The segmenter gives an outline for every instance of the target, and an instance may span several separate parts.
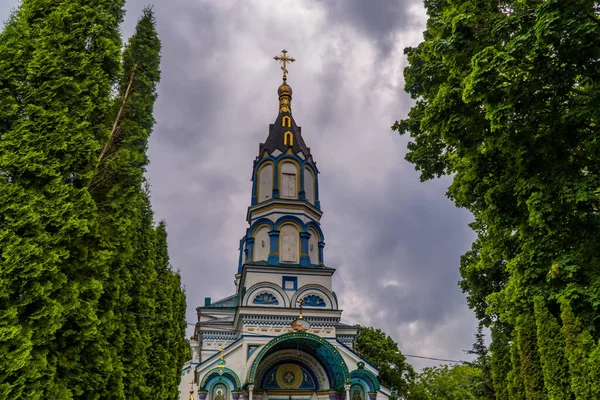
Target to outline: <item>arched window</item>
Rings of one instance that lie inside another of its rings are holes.
[[[290,131],[286,131],[284,135],[284,145],[291,146],[293,146],[293,135]]]
[[[297,198],[297,170],[296,165],[290,162],[286,162],[281,165],[280,196],[284,198]]]
[[[226,386],[222,384],[218,384],[213,387],[213,389],[211,395],[211,399],[209,400],[228,400],[229,398]]]
[[[268,226],[264,226],[259,228],[254,235],[254,239],[252,260],[255,261],[267,260],[270,249],[270,239],[268,234],[269,230]]]
[[[273,165],[269,163],[261,167],[258,172],[258,181],[257,200],[259,203],[266,200],[270,199],[272,197],[273,183]]]
[[[288,116],[284,116],[282,119],[282,126],[285,127],[291,127],[291,118]]]
[[[304,188],[306,200],[310,202],[311,204],[315,204],[315,177],[313,173],[309,167],[304,167]]]
[[[299,257],[298,258],[299,248],[299,233],[296,227],[292,225],[288,224],[283,226],[280,230],[280,262],[298,263]]]
[[[319,251],[318,247],[319,237],[317,233],[314,229],[310,228],[309,230],[310,236],[308,240],[308,252],[310,260],[310,263],[315,265],[319,264]]]

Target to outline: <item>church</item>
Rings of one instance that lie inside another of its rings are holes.
[[[274,59],[282,63],[283,83],[278,87],[279,111],[264,143],[260,143],[258,154],[253,164],[251,201],[246,218],[249,226],[240,242],[239,264],[235,276],[235,294],[213,302],[208,296],[203,306],[197,308],[198,320],[190,343],[192,359],[183,366],[179,398],[186,400],[395,400],[397,393],[379,384],[377,369],[359,356],[354,349],[359,328],[341,322],[342,315],[332,283],[334,268],[326,266],[324,259],[325,237],[320,225],[322,213],[319,197],[318,170],[316,163],[302,136],[302,131],[292,116],[292,89],[287,82],[287,64],[296,61],[284,51]]]

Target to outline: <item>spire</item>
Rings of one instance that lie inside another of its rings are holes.
[[[291,114],[291,107],[292,91],[291,87],[287,83],[287,63],[290,62],[290,63],[295,61],[295,59],[287,56],[287,50],[283,49],[282,52],[282,56],[275,56],[274,59],[282,63],[281,68],[283,72],[283,82],[278,89],[279,103],[279,113],[287,113]]]

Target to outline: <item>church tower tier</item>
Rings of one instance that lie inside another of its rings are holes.
[[[251,200],[247,213],[248,228],[240,241],[239,260],[235,281],[236,293],[214,302],[209,297],[197,310],[198,321],[191,339],[192,360],[184,365],[180,389],[181,399],[216,400],[280,400],[384,400],[397,398],[396,393],[379,385],[377,369],[354,352],[355,339],[359,332],[359,327],[342,323],[337,296],[333,290],[332,279],[335,269],[325,266],[323,255],[325,241],[320,222],[322,214],[319,198],[318,171],[316,163],[292,115],[292,89],[287,82],[287,64],[296,61],[283,50],[282,55],[274,58],[282,63],[283,81],[278,90],[279,112],[253,163]]]

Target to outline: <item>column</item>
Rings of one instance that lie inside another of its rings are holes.
[[[319,255],[319,264],[323,265],[324,264],[323,251],[323,250],[325,246],[325,242],[321,241],[319,243],[318,241]]]
[[[307,266],[310,264],[310,259],[308,253],[308,241],[311,235],[307,232],[300,232],[301,244],[301,246],[300,265]]]
[[[277,265],[279,262],[279,239],[280,231],[270,231],[268,234],[270,238],[270,252],[268,258],[268,264],[273,265]]]
[[[247,254],[246,255],[246,261],[252,261],[253,259],[253,246],[255,239],[253,238],[248,238],[246,241]]]
[[[346,393],[345,398],[346,400],[350,400],[351,399],[350,396],[350,389],[351,385],[350,384],[346,384],[345,387]]]
[[[248,385],[248,389],[249,395],[248,400],[253,400],[253,393],[254,385],[250,384],[252,385]]]

